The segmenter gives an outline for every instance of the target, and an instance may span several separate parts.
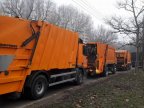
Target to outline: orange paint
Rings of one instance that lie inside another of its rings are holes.
[[[83,60],[82,51],[82,47],[78,42],[78,38],[79,38],[78,34],[64,29],[42,21],[31,21],[15,18],[0,16],[0,56],[4,55],[8,56],[13,54],[14,58],[10,65],[7,67],[8,75],[5,75],[5,72],[0,72],[0,94],[4,94],[14,92],[22,92],[26,77],[31,74],[32,71],[44,70],[46,71],[54,69],[69,69],[76,68],[77,64],[82,66]],[[25,46],[22,47],[22,43],[32,36],[33,32],[35,32],[35,37],[39,32],[39,38],[33,56],[32,55],[33,50],[36,42],[36,37]],[[30,59],[32,58],[31,65],[30,63]]]
[[[117,61],[117,68],[126,69],[130,68],[131,66],[131,53],[129,51],[125,50],[118,50],[116,51]]]
[[[114,64],[116,64],[117,61],[116,60],[115,48],[112,47],[106,44],[104,44],[99,42],[93,43],[95,42],[90,42],[92,43],[88,43],[86,44],[92,45],[96,45],[96,59],[92,65],[91,66],[89,62],[88,64],[88,59],[89,58],[85,57],[85,63],[84,67],[87,68],[89,73],[91,73],[96,72],[94,73],[99,74],[103,73],[104,69],[104,66]]]

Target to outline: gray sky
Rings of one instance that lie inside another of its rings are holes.
[[[92,17],[94,22],[96,26],[102,24],[104,24],[104,20],[103,19],[111,16],[112,15],[116,14],[119,15],[120,13],[123,14],[121,13],[125,14],[123,12],[119,12],[121,11],[117,9],[116,6],[117,0],[52,0],[56,3],[58,4],[56,5],[72,5],[78,8],[78,9],[83,11],[88,14]]]
[[[109,18],[112,16],[116,15],[117,16],[121,16],[127,18],[130,14],[130,13],[123,10],[118,9],[117,6],[117,1],[123,1],[121,0],[53,0],[58,6],[63,5],[72,5],[79,9],[80,10],[90,15],[92,18],[94,22],[94,26],[96,27],[100,25],[104,25],[104,27],[109,28],[109,26],[105,24],[104,19]],[[119,41],[128,42],[126,41],[130,40],[123,35],[118,35],[119,39]]]

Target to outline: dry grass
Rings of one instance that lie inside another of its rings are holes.
[[[142,72],[135,74],[133,72],[129,72],[124,74],[121,74],[106,80],[98,82],[92,85],[89,85],[84,88],[80,89],[79,90],[70,92],[69,95],[68,95],[64,97],[60,100],[56,100],[58,101],[47,106],[43,106],[43,108],[144,108],[144,72],[140,71]]]

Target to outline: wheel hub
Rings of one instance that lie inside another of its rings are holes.
[[[40,81],[39,80],[36,84],[35,88],[36,90],[37,95],[38,94],[42,94],[44,90],[44,84]]]

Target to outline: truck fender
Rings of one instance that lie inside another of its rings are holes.
[[[50,81],[48,80],[49,78],[48,72],[44,71],[35,71],[31,72],[32,73],[28,76],[27,77],[25,83],[25,87],[30,87],[34,78],[35,78],[39,75],[43,75],[47,78],[48,82]]]

